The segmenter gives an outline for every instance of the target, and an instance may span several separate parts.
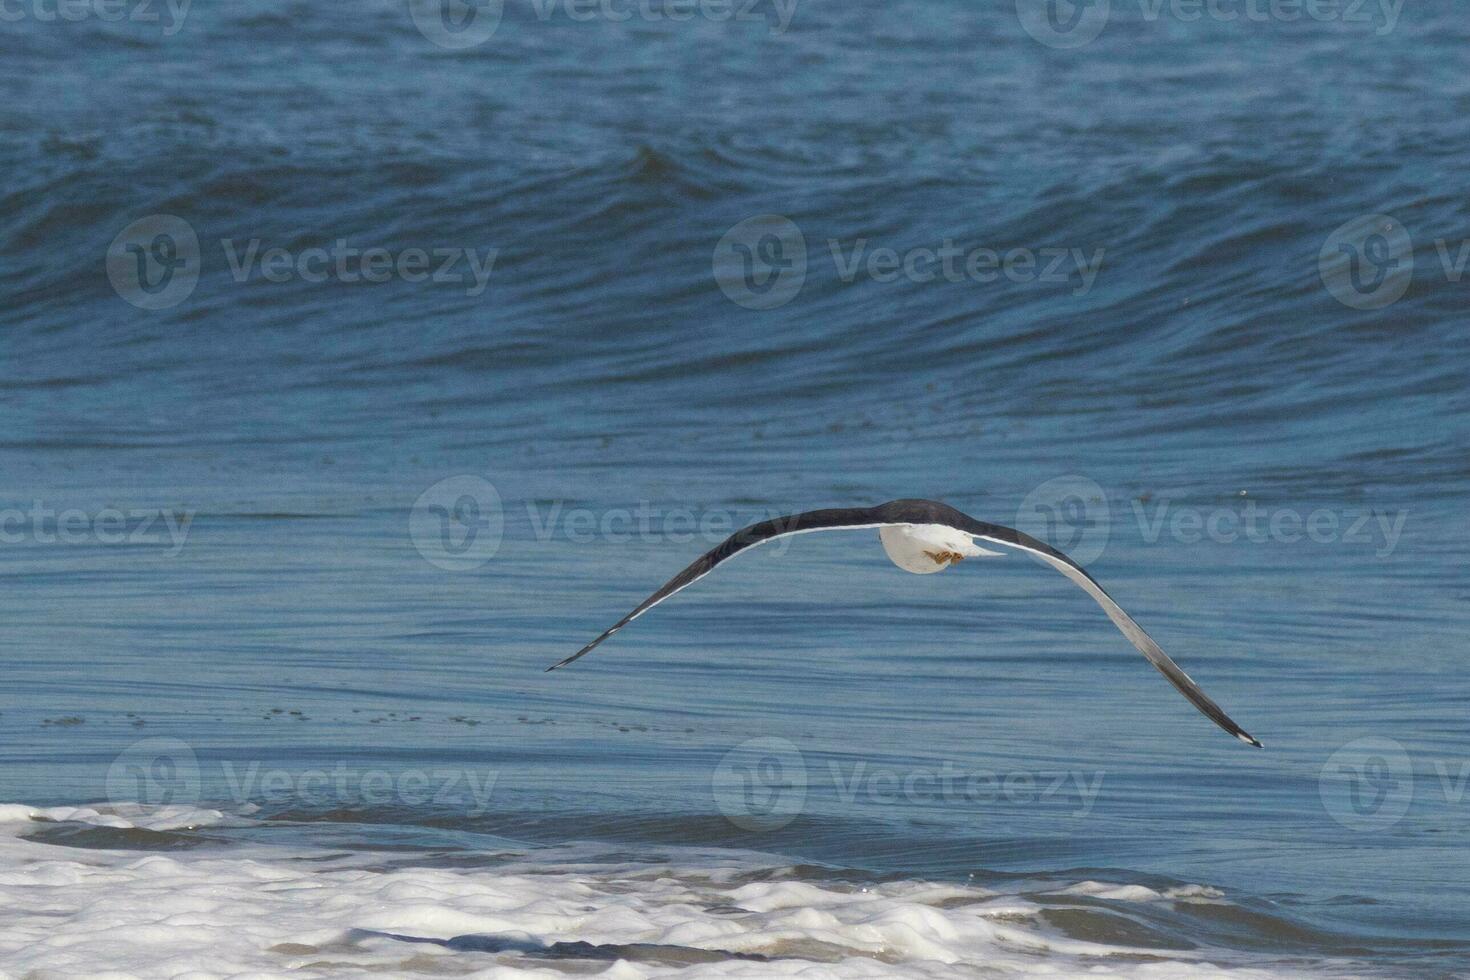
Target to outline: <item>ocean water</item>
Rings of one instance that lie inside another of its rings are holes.
[[[1470,976],[1470,689],[1463,680],[1470,559],[1466,301],[1470,30],[1451,2],[1317,6],[1124,2],[1077,7],[978,0],[717,5],[388,2],[56,5],[23,0],[0,17],[0,319],[0,650],[0,976],[805,976]],[[545,673],[732,529],[779,513],[935,497],[985,520],[1021,526],[1074,554],[1265,749],[1243,747],[1193,711],[1066,579],[1022,556],[972,560],[939,576],[906,576],[886,561],[873,532],[803,536],[756,550],[648,614],[569,670]]]

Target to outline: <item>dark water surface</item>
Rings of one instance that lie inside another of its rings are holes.
[[[1466,686],[1467,292],[1454,263],[1467,237],[1470,91],[1463,10],[1427,0],[1371,21],[1183,18],[1118,0],[1097,39],[1075,50],[1039,44],[1008,2],[800,2],[786,26],[768,3],[751,19],[590,18],[510,2],[492,37],[462,49],[436,44],[404,4],[196,3],[179,23],[42,20],[31,5],[1,27],[0,186],[0,572],[5,610],[0,799],[42,806],[95,801],[204,804],[264,822],[199,840],[50,840],[65,846],[192,848],[283,834],[350,851],[561,844],[755,850],[801,864],[817,879],[1200,885],[1225,896],[1215,918],[1162,907],[1097,941],[1218,949],[1281,971],[1450,975],[1470,962],[1470,686]],[[1022,557],[969,562],[941,576],[906,576],[887,563],[872,532],[801,537],[740,558],[563,673],[543,674],[732,528],[776,513],[937,496],[985,520],[1023,524],[1073,552],[1266,750],[1244,748],[1194,713],[1066,580]],[[347,251],[377,248],[394,268],[374,284]],[[911,268],[867,265],[880,248]]]

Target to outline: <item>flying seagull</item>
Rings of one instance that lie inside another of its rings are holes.
[[[967,557],[996,556],[1003,554],[976,546],[976,540],[1034,554],[1064,574],[1092,597],[1122,633],[1196,708],[1229,734],[1254,747],[1262,744],[1234,723],[1081,566],[1060,551],[1017,529],[981,522],[943,503],[921,499],[895,500],[872,508],[843,508],[818,510],[767,520],[742,529],[691,564],[589,644],[547,670],[556,670],[578,660],[642,614],[706,575],[724,561],[771,540],[790,535],[820,531],[877,529],[886,554],[900,569],[917,574],[939,573]]]

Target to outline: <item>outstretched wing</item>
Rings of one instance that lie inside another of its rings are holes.
[[[1092,596],[1115,625],[1159,672],[1163,674],[1194,706],[1223,730],[1246,743],[1258,747],[1263,745],[1236,724],[1159,646],[1119,605],[1087,571],[1062,552],[1021,531],[976,520],[958,511],[953,511],[952,520],[944,521],[977,538],[1023,551],[1037,556],[1061,572]]]
[[[789,535],[817,531],[880,527],[883,522],[874,519],[875,508],[838,508],[820,510],[776,518],[749,526],[737,532],[695,561],[642,602],[632,611],[576,653],[550,667],[548,671],[564,667],[590,652],[605,640],[650,609],[703,577],[724,561],[773,539]]]
[[[981,540],[1034,554],[1057,569],[1088,593],[1123,634],[1198,710],[1229,734],[1257,748],[1262,744],[1236,724],[1158,645],[1081,566],[1060,551],[1020,530],[979,521],[945,504],[927,500],[898,500],[872,508],[826,509],[777,518],[745,527],[688,566],[624,617],[576,653],[547,669],[552,671],[576,661],[645,612],[706,575],[724,561],[774,538],[814,531],[859,529],[898,525],[945,524]]]

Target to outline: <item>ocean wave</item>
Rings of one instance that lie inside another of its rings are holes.
[[[441,853],[376,852],[371,838],[353,854],[323,846],[218,840],[153,849],[116,838],[108,849],[38,842],[35,831],[57,823],[181,832],[253,824],[213,811],[173,807],[6,807],[0,808],[0,891],[10,912],[0,943],[8,968],[32,974],[85,970],[101,963],[134,976],[287,972],[306,977],[373,971],[409,976],[502,969],[529,976],[554,976],[558,964],[612,978],[817,976],[849,978],[1080,974],[1146,978],[1175,976],[1241,978],[1333,975],[1357,969],[1350,961],[1227,951],[1190,942],[1126,911],[1130,903],[1222,902],[1219,891],[1187,884],[1163,891],[1087,880],[1042,894],[894,878],[861,882],[817,869],[763,864],[760,855],[706,849],[652,860],[628,855],[612,863],[571,847],[498,856],[491,867],[445,862]]]

